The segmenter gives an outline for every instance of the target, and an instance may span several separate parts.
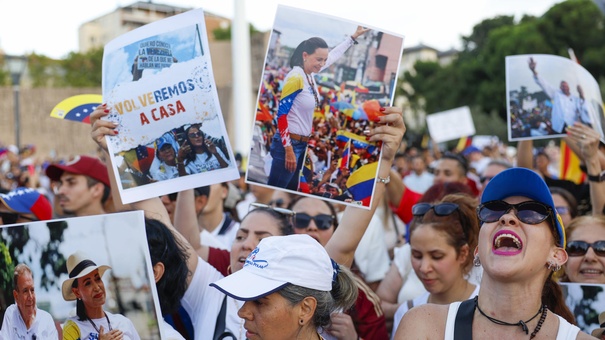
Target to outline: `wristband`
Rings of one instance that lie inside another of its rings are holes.
[[[351,36],[350,35],[351,40],[352,40],[354,45],[357,45],[358,43],[358,41],[354,38]]]

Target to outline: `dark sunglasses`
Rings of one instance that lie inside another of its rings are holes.
[[[528,201],[515,204],[510,204],[504,201],[497,200],[483,203],[477,207],[477,214],[480,221],[489,223],[498,221],[504,214],[508,213],[511,209],[515,210],[517,218],[522,222],[528,224],[538,224],[550,217],[554,215],[551,208],[539,202],[533,201]],[[553,226],[555,223],[553,219]]]
[[[594,253],[598,256],[602,257],[605,256],[605,240],[601,240],[593,243],[589,243],[584,241],[572,241],[567,244],[566,251],[569,256],[584,256],[587,252],[589,248],[593,248]]]
[[[421,203],[415,204],[412,208],[412,212],[413,216],[424,216],[429,210],[433,209],[437,216],[447,216],[451,214],[459,208],[458,204],[446,202],[447,203],[442,203],[434,205],[427,203]]]
[[[38,221],[38,219],[25,216],[18,213],[8,212],[0,212],[0,219],[2,219],[2,223],[6,225],[7,224],[15,224],[19,218],[24,219],[31,221]]]
[[[319,214],[314,216],[304,213],[297,213],[295,217],[295,222],[294,227],[302,229],[307,228],[312,220],[313,220],[318,229],[322,230],[326,230],[330,228],[333,224],[334,220],[334,216],[325,214]]]
[[[191,133],[188,134],[189,139],[190,138],[202,137],[203,135],[204,134],[200,131],[197,132]]]

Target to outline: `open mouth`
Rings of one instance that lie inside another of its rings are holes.
[[[523,245],[519,236],[511,231],[504,231],[504,230],[497,233],[494,238],[493,245],[493,253],[500,255],[514,255],[520,253],[522,249]]]

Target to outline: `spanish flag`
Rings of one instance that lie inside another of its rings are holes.
[[[354,200],[362,202],[363,206],[369,207],[372,196],[378,168],[378,162],[374,162],[362,166],[352,173],[346,183],[346,185]]]
[[[584,182],[586,178],[586,174],[580,170],[580,160],[578,156],[568,147],[564,140],[561,140],[560,151],[561,156],[559,174],[559,178],[562,179],[569,180],[577,184],[580,184]]]

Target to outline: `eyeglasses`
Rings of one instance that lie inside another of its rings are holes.
[[[295,225],[294,223],[295,228],[303,229],[308,227],[312,219],[319,230],[326,230],[330,228],[333,224],[334,220],[334,216],[325,214],[319,214],[314,216],[304,213],[297,213],[295,217]]]
[[[515,204],[510,204],[504,201],[498,200],[483,203],[477,207],[477,214],[480,221],[489,223],[498,221],[501,217],[512,209],[514,209],[517,217],[521,222],[534,225],[540,223],[549,217],[554,215],[551,208],[539,202],[533,201],[528,201]],[[555,223],[553,219],[553,226]]]
[[[568,207],[562,206],[558,206],[554,209],[560,214],[566,214],[570,213],[570,209]]]
[[[412,208],[412,212],[413,216],[424,216],[429,210],[433,209],[437,216],[447,216],[451,214],[459,208],[458,204],[446,202],[434,205],[427,203],[421,203],[415,204]]]
[[[605,256],[605,240],[601,240],[593,243],[589,243],[584,241],[572,241],[567,244],[566,251],[569,256],[583,256],[587,253],[588,249],[592,247],[596,255],[601,257]]]
[[[31,221],[38,221],[38,219],[29,217],[23,215],[18,213],[8,212],[0,212],[0,220],[1,218],[3,224],[13,224],[17,223],[17,220],[22,219],[28,220]]]
[[[203,135],[204,134],[200,131],[196,132],[187,134],[189,138],[193,138],[202,137]]]

